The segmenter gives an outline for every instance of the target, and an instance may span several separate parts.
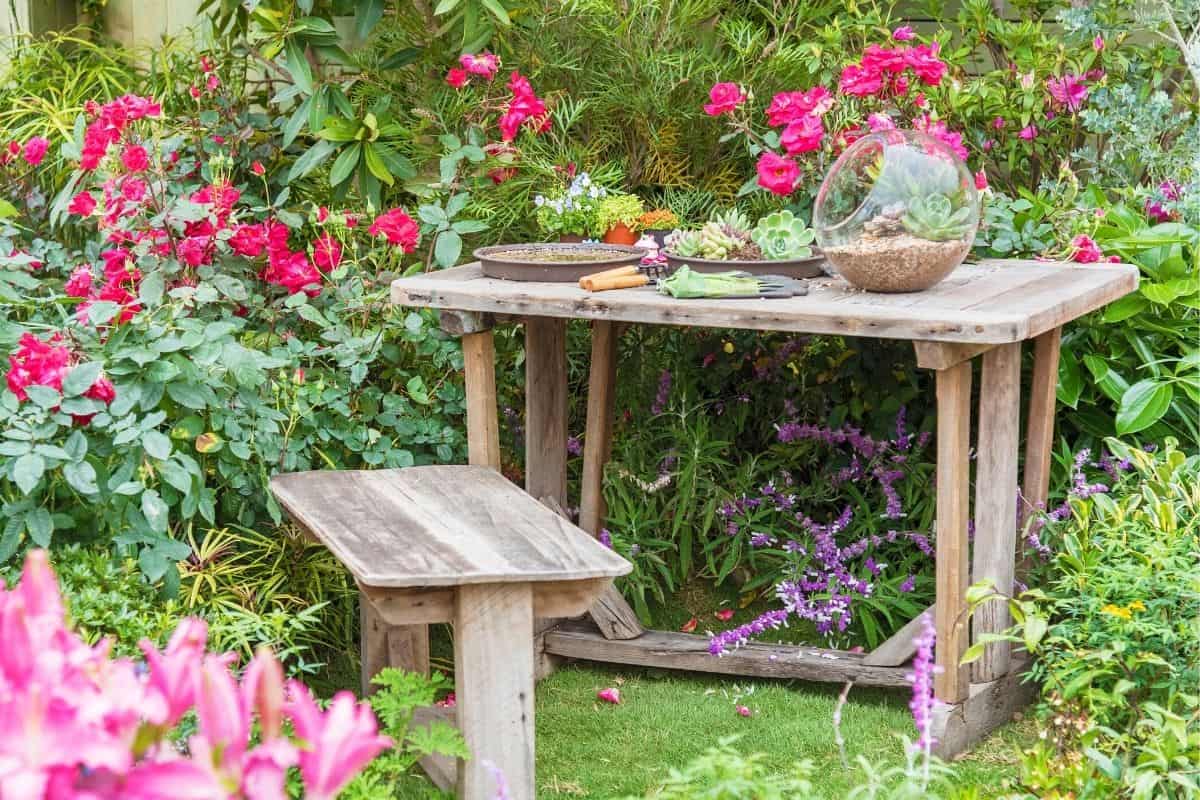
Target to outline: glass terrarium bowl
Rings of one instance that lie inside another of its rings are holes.
[[[819,190],[814,207],[814,229],[822,251],[838,274],[860,289],[878,292],[914,292],[928,289],[951,273],[966,257],[972,246],[980,217],[980,201],[973,179],[962,159],[946,144],[922,132],[893,130],[873,133],[855,142],[837,159]]]

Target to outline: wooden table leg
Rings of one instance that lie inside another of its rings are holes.
[[[1024,523],[1030,514],[1046,508],[1052,466],[1057,385],[1062,329],[1058,326],[1034,339],[1034,362],[1026,421],[1026,442],[1019,524]],[[1028,571],[1027,556],[1024,552],[1023,543],[1018,540],[1018,552],[1022,554],[1018,559],[1017,580],[1024,582]]]
[[[1026,443],[1023,486],[1024,510],[1044,508],[1047,500],[1052,460],[1057,383],[1062,329],[1058,327],[1050,330],[1034,339],[1034,363],[1027,414]]]
[[[967,670],[959,665],[967,643],[966,596],[968,581],[969,455],[971,380],[971,361],[964,361],[936,372],[937,390],[937,465],[936,586],[935,618],[936,634],[936,663],[942,670],[935,676],[935,696],[944,703],[955,704],[965,699],[968,689]]]
[[[467,407],[468,453],[470,464],[489,466],[499,471],[501,465],[495,372],[495,357],[493,331],[487,330],[482,332],[467,334],[462,337]]]
[[[580,527],[594,535],[601,529],[605,516],[605,505],[602,490],[604,469],[611,455],[615,398],[617,343],[616,323],[600,320],[592,322],[592,341],[586,426],[584,444],[580,515]]]
[[[975,526],[972,572],[972,582],[991,581],[997,592],[1007,596],[1012,592],[1015,570],[1016,524],[1017,513],[1021,346],[1020,342],[998,346],[984,354],[981,379],[976,469]],[[1009,672],[1011,645],[1007,642],[996,642],[989,645],[982,656],[972,665],[972,680],[979,682],[993,681]],[[981,604],[975,611],[972,622],[974,638],[984,633],[1001,633],[1012,624],[1006,601],[998,599]]]
[[[503,780],[508,798],[535,798],[534,759],[533,593],[529,584],[466,585],[458,587],[454,626],[456,705],[459,725],[472,757],[458,764],[457,796],[466,800],[489,800],[500,795],[496,781]]]
[[[604,469],[611,455],[615,398],[617,347],[620,331],[617,323],[596,320],[592,324],[592,341],[581,493],[580,527],[597,536],[605,517],[605,507],[602,490]],[[590,615],[607,639],[629,639],[638,637],[645,631],[635,613],[615,586],[609,585],[600,599],[590,611]]]
[[[564,509],[568,507],[566,470],[567,404],[566,320],[531,316],[525,323],[526,406],[526,491],[537,499],[554,498]]]

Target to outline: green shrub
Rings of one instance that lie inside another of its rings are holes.
[[[1041,538],[1055,553],[1043,570],[1043,585],[1021,597],[1018,638],[1034,651],[1033,677],[1044,685],[1043,740],[1025,759],[1023,775],[1026,788],[1041,798],[1048,792],[1081,791],[1076,797],[1191,798],[1200,796],[1200,634],[1200,581],[1196,565],[1200,546],[1200,456],[1180,451],[1172,439],[1152,454],[1109,439],[1108,445],[1115,458],[1127,461],[1130,471],[1109,491],[1070,500],[1070,515],[1061,522],[1049,522]]]

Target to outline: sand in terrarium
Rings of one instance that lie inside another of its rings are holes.
[[[905,233],[882,238],[865,237],[851,244],[824,248],[824,253],[840,275],[852,284],[867,291],[894,293],[922,291],[934,285],[952,272],[971,250],[971,244],[960,240],[944,241],[931,241]]]

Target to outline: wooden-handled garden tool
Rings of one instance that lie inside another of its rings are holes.
[[[649,285],[654,279],[665,276],[667,269],[665,265],[654,263],[639,265],[628,265],[582,277],[579,281],[580,288],[590,291],[601,291],[637,287]]]

